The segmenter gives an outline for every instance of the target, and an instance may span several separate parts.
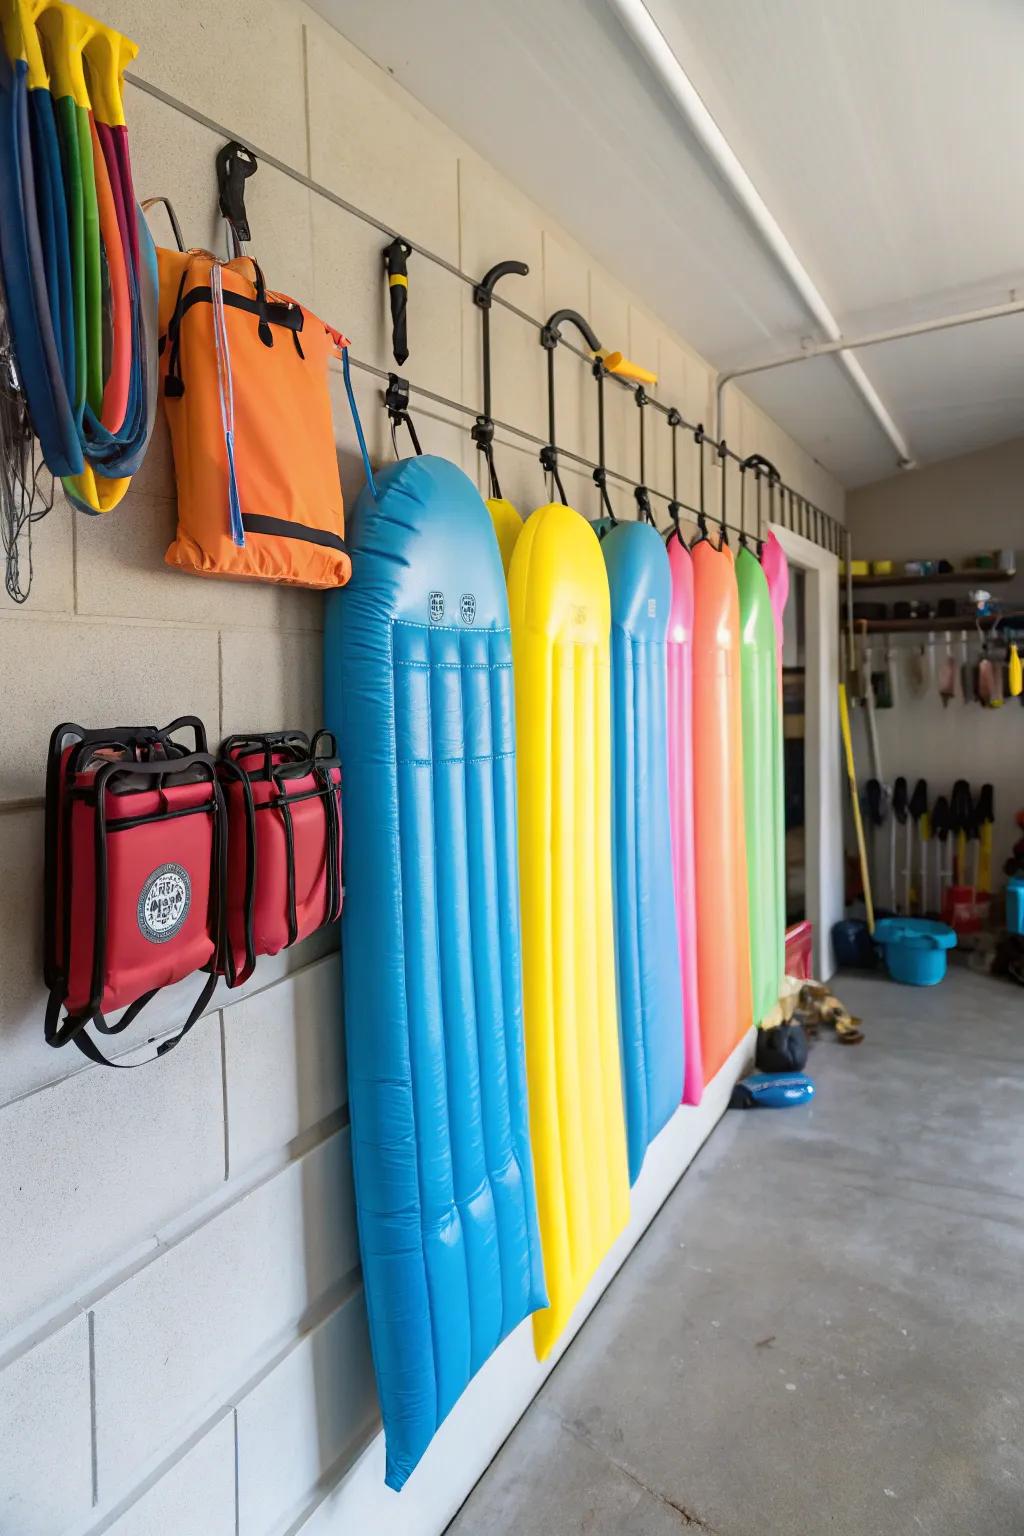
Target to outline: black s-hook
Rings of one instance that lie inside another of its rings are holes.
[[[599,490],[602,509],[613,526],[618,522],[607,491],[607,472],[605,464],[605,432],[604,391],[605,367],[602,359],[598,356],[594,361],[592,370],[597,386],[598,412],[598,465],[593,472],[593,479]]]
[[[666,420],[671,432],[671,465],[672,497],[667,508],[672,525],[666,536],[666,544],[674,537],[686,548],[680,526],[680,518],[681,506],[678,499],[678,473],[677,430],[683,425],[683,419],[676,407],[670,407],[667,413]]]
[[[554,357],[555,351],[561,339],[561,327],[563,323],[571,323],[577,328],[591,352],[598,353],[600,349],[600,342],[586,319],[574,309],[562,308],[551,315],[540,333],[540,344],[548,353],[547,371],[548,385],[548,442],[540,452],[540,463],[545,472],[551,474],[560,499],[563,505],[568,505],[558,469],[558,453],[556,431]]]
[[[639,412],[639,467],[640,483],[635,488],[634,494],[637,506],[638,521],[646,521],[655,527],[655,521],[648,489],[646,483],[645,422],[645,409],[648,403],[648,397],[642,384],[638,384],[633,396]]]
[[[478,448],[482,452],[487,463],[491,498],[500,500],[502,493],[494,465],[493,448],[494,425],[492,413],[491,349],[490,344],[490,313],[495,285],[500,279],[508,275],[526,276],[529,272],[528,264],[519,261],[509,260],[498,263],[491,267],[473,291],[474,302],[481,311],[483,409],[471,431],[471,435]]]
[[[699,458],[699,509],[697,517],[698,535],[691,546],[709,538],[706,512],[705,495],[705,455],[704,451],[705,435],[704,425],[699,423],[693,432],[694,440],[698,448]]]

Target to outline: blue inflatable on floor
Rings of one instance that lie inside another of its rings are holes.
[[[637,1179],[648,1146],[682,1102],[684,1050],[681,976],[676,916],[669,799],[666,679],[666,640],[671,600],[671,569],[662,538],[648,523],[597,524],[608,573],[611,603],[613,862],[619,1013],[630,1182]]]
[[[515,794],[514,694],[505,577],[490,517],[472,482],[453,463],[423,456],[388,467],[361,493],[348,524],[352,580],[328,599],[325,644],[326,717],[339,742],[343,779],[345,902],[342,923],[345,1022],[356,1199],[368,1317],[386,1440],[388,1486],[401,1488],[467,1383],[505,1336],[533,1311],[546,1305],[529,1135],[523,1032]]]

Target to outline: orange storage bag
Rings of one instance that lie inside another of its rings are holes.
[[[167,564],[202,575],[264,580],[315,588],[333,588],[346,584],[352,568],[344,540],[344,512],[328,384],[328,359],[341,356],[347,340],[289,297],[268,291],[258,264],[244,255],[224,263],[207,251],[158,249],[162,394],[172,442],[178,493],[178,532],[165,557]]]

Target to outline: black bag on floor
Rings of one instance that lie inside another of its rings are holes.
[[[757,1070],[766,1073],[778,1073],[801,1072],[806,1064],[808,1053],[808,1039],[803,1025],[798,1023],[784,1023],[776,1026],[759,1030],[757,1036],[755,1059]]]

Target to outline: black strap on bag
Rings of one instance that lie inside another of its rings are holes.
[[[72,1041],[91,1062],[121,1069],[135,1069],[169,1053],[186,1037],[208,1006],[218,979],[218,961],[223,943],[227,870],[226,810],[213,759],[204,751],[188,753],[171,739],[174,732],[186,726],[194,730],[197,746],[206,742],[204,726],[196,717],[181,717],[162,730],[150,727],[83,732],[64,771],[63,787],[52,775],[61,773],[62,742],[77,727],[61,726],[53,733],[47,784],[46,953],[47,980],[50,990],[44,1021],[44,1037],[56,1049]],[[142,1062],[125,1063],[107,1058],[87,1031],[90,1024],[106,1036],[124,1033],[162,988],[150,989],[126,1007],[116,1024],[107,1021],[102,1011],[109,914],[108,906],[109,834],[106,811],[108,794],[118,775],[153,777],[161,790],[170,775],[177,779],[187,774],[210,777],[211,799],[194,807],[119,820],[119,830],[187,814],[212,814],[213,822],[208,920],[214,944],[206,981],[178,1033],[160,1042],[153,1056]],[[70,816],[73,794],[68,786],[81,761],[96,748],[124,751],[123,757],[104,763],[87,793],[95,799],[94,850],[96,884],[90,1001],[84,1009],[60,1021],[60,1011],[67,993],[67,962],[71,932]],[[53,924],[57,889],[56,860],[59,841],[65,863],[62,877],[64,965],[60,967]]]

